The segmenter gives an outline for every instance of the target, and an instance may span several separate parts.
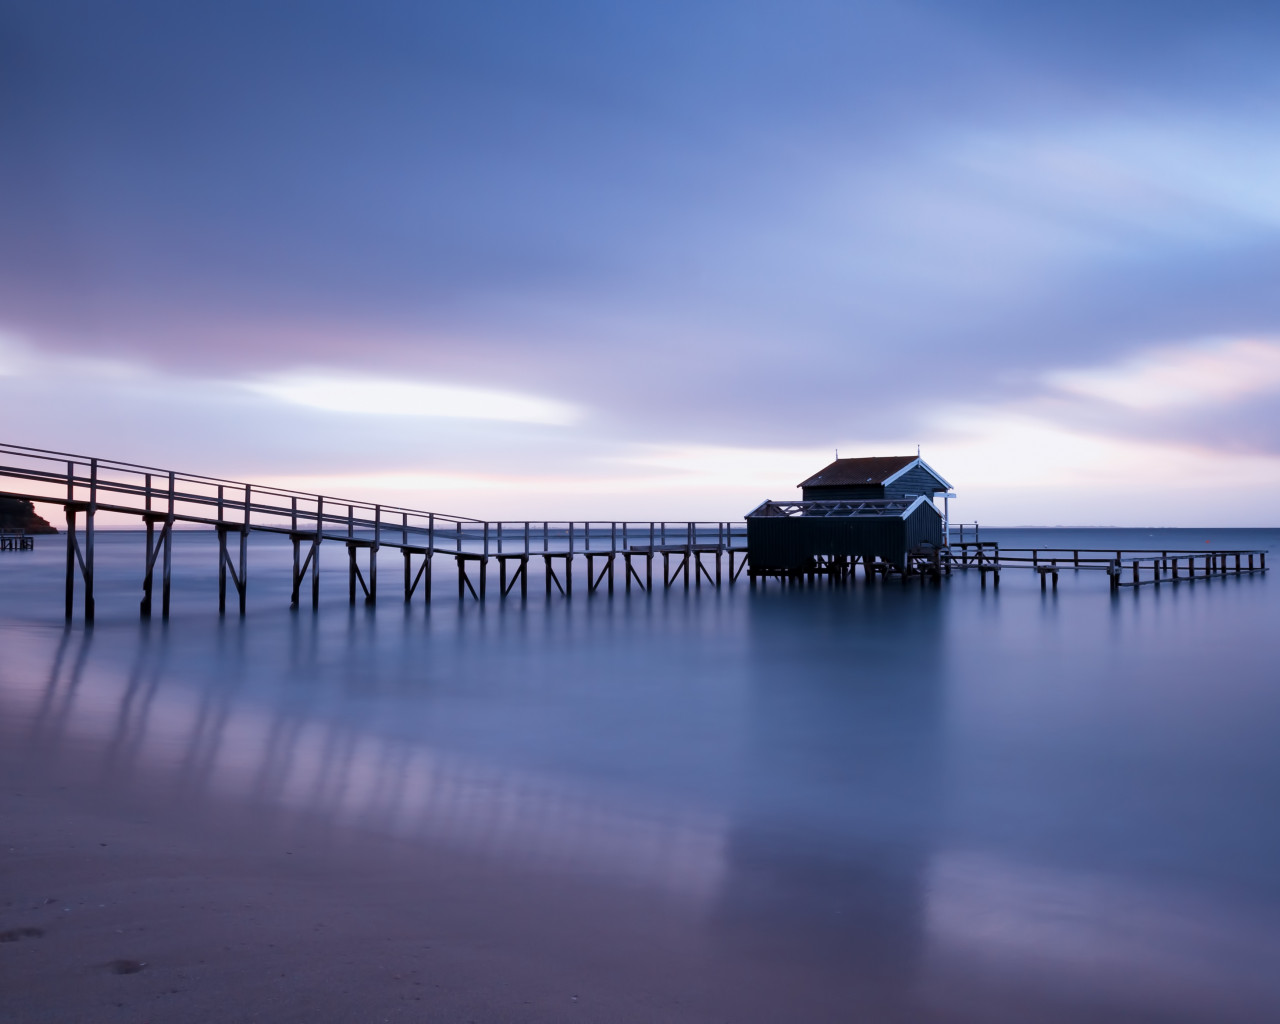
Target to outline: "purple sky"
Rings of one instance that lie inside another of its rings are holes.
[[[691,3],[47,3],[0,2],[0,439],[483,516],[727,518],[792,488],[831,456],[922,451],[957,488],[956,517],[998,523],[1267,525],[1280,487],[1280,5],[1245,3]]]

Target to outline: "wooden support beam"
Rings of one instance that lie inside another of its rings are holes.
[[[642,553],[626,551],[623,553],[625,566],[624,578],[627,591],[631,590],[631,582],[633,578],[640,589],[647,592],[651,590],[652,580],[652,565],[653,555],[651,551]],[[642,579],[634,567],[631,560],[636,557],[644,557],[646,565],[646,576]]]
[[[78,548],[77,529],[77,507],[69,502],[65,507],[66,517],[67,546],[65,584],[65,617],[68,622],[72,621],[74,610],[74,603],[75,573],[77,569]]]
[[[167,620],[170,614],[172,567],[172,539],[175,520],[175,473],[171,472],[168,475],[168,493],[167,512],[162,540],[163,549],[162,562],[162,619]]]
[[[464,553],[455,554],[458,571],[458,594],[460,601],[464,596],[468,590],[476,601],[483,601],[486,594],[487,568],[487,557],[482,554]],[[479,587],[478,591],[472,582],[466,568],[466,562],[475,562],[478,566],[478,579]]]
[[[226,582],[228,575],[236,589],[239,602],[239,613],[242,617],[246,611],[246,600],[247,582],[243,575],[245,563],[245,554],[244,550],[247,539],[247,532],[241,524],[223,523],[217,527],[219,542],[219,614],[225,614],[226,598]],[[239,537],[240,548],[238,560],[240,567],[239,571],[228,550],[226,536],[235,532]]]
[[[98,459],[92,459],[90,465],[89,502],[85,512],[85,541],[82,565],[85,591],[84,600],[84,618],[86,624],[91,624],[95,617],[94,576],[95,529],[95,515],[97,508],[98,470]]]
[[[405,592],[404,599],[406,604],[410,603],[420,581],[423,585],[425,603],[431,603],[431,563],[432,553],[429,548],[425,549],[409,547],[403,547],[402,552],[404,563]],[[423,555],[423,560],[415,574],[412,568],[412,559],[415,554]]]
[[[145,569],[143,583],[143,596],[140,602],[140,618],[150,618],[152,602],[153,564],[154,566],[153,552],[155,548],[154,523],[148,515],[145,519],[145,546],[144,563]]]
[[[252,506],[251,485],[245,484],[244,491],[243,528],[240,534],[239,545],[239,561],[238,584],[239,613],[242,617],[246,614],[247,606],[247,568],[248,540],[251,527],[251,512]]]
[[[355,604],[357,583],[364,597],[364,604],[376,604],[376,545],[372,542],[355,539],[349,539],[346,543],[348,551],[349,571],[349,598],[351,605]],[[366,577],[359,567],[358,552],[363,549],[369,550],[369,575]]]
[[[709,584],[715,585],[719,585],[719,553],[716,551],[716,561],[717,575],[713,577],[708,566],[705,566],[702,561],[702,551],[695,551],[693,556],[695,561],[695,575],[696,585],[700,587],[702,578],[705,578]]]
[[[299,590],[301,559],[301,540],[296,533],[296,514],[290,536],[292,551],[292,563],[290,605],[290,609],[296,609],[299,604]],[[295,500],[295,512],[296,510],[296,498]]]
[[[543,552],[542,556],[544,561],[546,594],[551,595],[553,583],[563,597],[571,597],[572,589],[572,572],[573,552]],[[564,576],[563,580],[557,575],[554,569],[554,562],[557,558],[563,560],[564,566],[563,570]]]
[[[609,593],[613,592],[613,566],[615,555],[611,552],[606,553],[586,552],[588,567],[588,593],[594,593],[607,576]],[[603,558],[605,563],[597,576],[594,570],[594,560],[598,558]]]
[[[323,539],[323,496],[317,496],[315,537],[313,551],[313,556],[311,560],[311,583],[313,612],[318,610],[319,598],[319,579],[320,545]]]
[[[291,608],[297,608],[300,604],[301,585],[318,554],[318,542],[313,531],[295,531],[290,534],[293,551],[293,564],[290,603]],[[305,541],[308,545],[306,557],[301,556],[301,546]]]
[[[146,532],[143,590],[143,596],[140,603],[140,618],[151,618],[152,606],[154,571],[155,564],[163,548],[163,543],[168,531],[167,517],[163,513],[147,512],[144,516]],[[155,534],[155,525],[158,522],[164,523],[159,538]]]
[[[506,598],[519,581],[522,600],[527,598],[527,589],[529,555],[525,553],[518,554],[500,554],[493,556],[498,560],[500,571],[500,597]],[[516,567],[509,580],[507,578],[507,563],[512,561],[517,562]]]
[[[690,577],[690,561],[692,554],[689,548],[675,551],[666,550],[662,551],[663,565],[664,589],[669,589],[679,576],[683,575],[684,589],[689,589]],[[670,566],[670,559],[672,554],[679,554],[680,557],[673,570]]]
[[[369,555],[369,584],[366,602],[371,605],[376,604],[377,596],[377,554],[381,541],[381,505],[375,505],[375,519],[373,543]]]
[[[218,609],[220,615],[224,615],[226,608],[226,595],[227,563],[228,559],[226,539],[226,530],[220,527],[217,529],[218,543],[218,562],[219,566],[218,579]]]
[[[354,535],[354,513],[352,504],[347,505],[347,544],[349,557],[348,561],[349,591],[349,604],[354,606],[356,595],[356,579],[358,571],[355,555],[355,550],[351,542]]]
[[[144,560],[145,570],[143,584],[143,596],[140,603],[140,618],[150,618],[152,601],[153,558],[154,542],[154,522],[150,514],[152,505],[152,474],[145,474],[144,497],[145,551]]]

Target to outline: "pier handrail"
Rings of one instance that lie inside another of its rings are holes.
[[[67,509],[137,515],[148,521],[311,537],[448,554],[508,555],[516,550],[528,555],[619,552],[700,547],[739,548],[745,543],[745,523],[721,521],[496,521],[371,502],[201,474],[172,471],[142,464],[0,442],[0,495],[60,505]]]
[[[944,549],[943,556],[947,565],[961,570],[978,569],[984,576],[991,572],[998,584],[1001,569],[1030,569],[1040,573],[1042,591],[1045,586],[1045,574],[1051,574],[1056,588],[1058,572],[1068,570],[1106,570],[1113,590],[1187,580],[1266,573],[1267,548],[1211,549],[1164,548],[1160,549],[999,547],[997,542],[956,542]]]
[[[553,582],[566,594],[571,590],[573,558],[586,557],[589,593],[606,581],[611,592],[617,556],[625,563],[624,583],[652,586],[653,560],[660,557],[666,587],[680,574],[684,582],[721,581],[721,556],[728,554],[730,583],[745,564],[745,522],[493,521],[363,501],[28,446],[0,443],[0,496],[60,505],[66,513],[67,567],[65,585],[65,618],[72,618],[77,570],[84,583],[85,621],[93,621],[95,522],[98,512],[139,517],[146,531],[141,615],[151,614],[153,576],[160,572],[162,615],[170,613],[172,537],[178,524],[209,528],[217,532],[219,611],[225,611],[230,581],[245,614],[249,534],[265,532],[289,537],[293,547],[291,606],[299,607],[304,579],[309,575],[313,608],[319,601],[319,547],[325,541],[337,541],[348,549],[348,597],[354,605],[358,586],[370,604],[377,600],[377,550],[397,547],[404,556],[404,600],[409,600],[422,580],[429,601],[432,555],[452,556],[458,563],[459,597],[465,589],[483,600],[486,563],[496,558],[504,597],[519,577],[522,596],[527,590],[528,562],[539,555],[545,560],[548,593]],[[478,561],[479,590],[472,585],[467,566]],[[645,561],[643,579],[632,564],[636,556]],[[519,560],[508,584],[508,560]],[[357,565],[361,553],[366,557],[367,573]],[[705,554],[713,561],[714,573],[702,562]],[[552,559],[565,559],[557,571]]]
[[[92,456],[0,443],[0,457],[8,457],[5,464],[0,464],[0,482],[7,478],[64,486],[70,478],[75,487],[95,487],[106,492],[131,496],[160,496],[160,491],[146,483],[148,478],[167,482],[171,476],[176,483],[224,490],[224,508],[233,502],[227,488],[260,499],[270,497],[301,500],[312,503],[320,500],[333,506],[423,517],[430,516],[441,522],[482,522],[473,518],[334,496],[189,472],[177,472],[157,467]],[[216,494],[185,490],[175,492],[175,502],[217,506]],[[32,500],[64,504],[75,495],[23,494]],[[279,506],[250,498],[252,510],[268,513],[280,509],[291,512],[291,505]],[[325,513],[324,520],[346,523],[348,517]],[[112,472],[127,475],[125,480],[113,479],[104,475]],[[35,465],[11,464],[8,459],[27,460]],[[95,465],[100,475],[95,482],[88,473]],[[242,499],[233,503],[243,510]],[[162,496],[169,497],[166,486]],[[200,521],[200,517],[190,517],[192,521]],[[120,511],[137,511],[131,507]],[[3,493],[13,493],[8,487]],[[56,464],[58,469],[46,468]]]
[[[989,548],[998,547],[1002,555],[1007,552],[1032,551],[1043,553],[1061,553],[1084,552],[1104,554],[1108,553],[1139,554],[1156,556],[1178,554],[1185,555],[1192,554],[1201,555],[1224,550],[1234,553],[1238,551],[1258,553],[1267,549],[1213,549],[1168,547],[1162,548],[1129,548],[1125,547],[1085,548],[1014,546],[1000,547],[998,541],[985,541],[981,542],[952,542],[949,547],[978,547]]]

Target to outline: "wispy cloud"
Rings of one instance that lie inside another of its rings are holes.
[[[1072,395],[1100,400],[1137,410],[1152,410],[1222,403],[1241,398],[1280,391],[1280,341],[1230,338],[1189,345],[1151,349],[1109,365],[1050,372],[1044,379],[1051,388]]]
[[[456,385],[315,371],[308,371],[243,382],[244,387],[259,394],[288,403],[332,412],[379,416],[434,417],[487,420],[563,426],[574,424],[582,417],[582,411],[576,406],[544,397]]]
[[[1177,432],[1151,430],[1151,424],[1169,422],[1162,414],[1175,412],[1185,421],[1195,409],[1212,416],[1239,400],[1280,391],[1280,345],[1273,340],[1229,338],[1156,348],[1109,363],[1051,371],[1027,394],[988,404],[948,403],[931,412],[925,435],[932,438],[928,454],[955,481],[966,502],[963,513],[994,523],[1134,523],[1254,525],[1269,518],[1268,506],[1280,497],[1280,456],[1212,443],[1188,424]]]
[[[26,360],[25,347],[16,337],[4,331],[0,331],[0,377],[7,376],[17,376],[21,371]]]
[[[1098,114],[1074,124],[1061,124],[1045,130],[1010,133],[972,132],[947,142],[944,159],[962,176],[991,187],[1003,206],[1021,210],[1027,215],[1073,224],[1077,229],[1108,232],[1133,229],[1163,238],[1208,242],[1225,241],[1242,232],[1274,229],[1280,222],[1280,202],[1273,184],[1280,172],[1280,135],[1252,124],[1234,125],[1220,117],[1211,122],[1164,110],[1149,110],[1121,115]]]

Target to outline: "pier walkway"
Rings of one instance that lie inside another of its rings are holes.
[[[1001,571],[1005,569],[1029,569],[1039,574],[1041,589],[1046,589],[1049,579],[1056,590],[1060,571],[1100,570],[1107,574],[1111,589],[1242,575],[1265,572],[1267,551],[1259,549],[1201,551],[1165,549],[1110,549],[999,547],[996,541],[952,542],[947,548],[946,561],[948,568],[979,571],[984,585],[989,574],[995,586],[999,585]]]
[[[157,575],[162,616],[169,614],[173,536],[178,526],[203,527],[217,531],[219,548],[218,610],[225,613],[230,582],[241,614],[245,614],[248,574],[248,535],[255,532],[287,536],[293,544],[292,605],[298,607],[304,587],[309,585],[312,607],[319,604],[319,547],[326,542],[346,545],[349,602],[375,603],[378,596],[378,552],[385,548],[402,554],[403,600],[408,603],[419,590],[430,601],[433,556],[445,556],[456,561],[458,594],[482,600],[487,596],[490,561],[498,563],[498,594],[527,596],[529,562],[542,560],[546,593],[572,594],[575,561],[585,561],[587,591],[613,590],[618,572],[626,589],[733,583],[746,562],[746,524],[722,522],[485,521],[461,516],[358,501],[23,446],[0,444],[0,495],[63,507],[66,523],[65,611],[69,620],[73,615],[79,577],[86,622],[94,619],[94,541],[96,517],[103,512],[138,518],[146,532],[140,613],[150,617]],[[661,562],[655,579],[654,560]]]

